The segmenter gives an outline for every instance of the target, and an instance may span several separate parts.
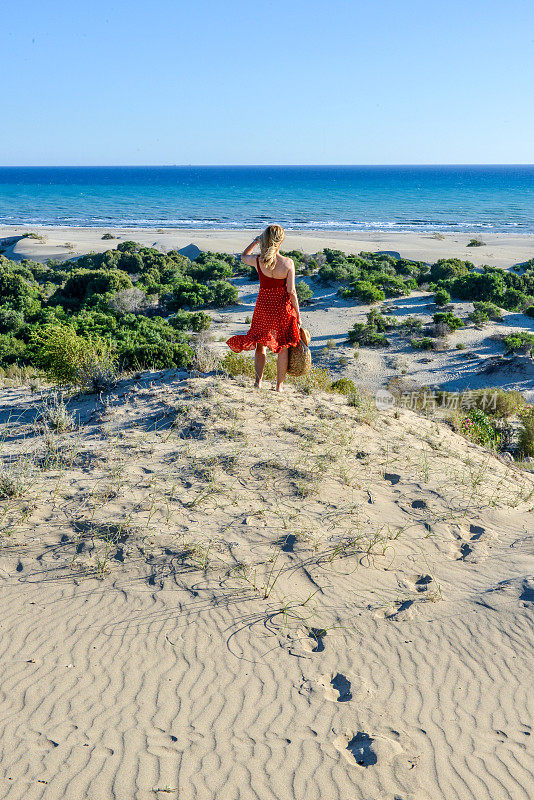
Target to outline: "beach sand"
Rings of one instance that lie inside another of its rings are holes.
[[[481,247],[466,247],[473,234],[442,234],[437,238],[430,234],[353,231],[354,232],[288,231],[284,246],[286,250],[299,249],[310,254],[327,247],[350,253],[365,251],[393,251],[405,258],[433,262],[441,258],[454,257],[471,260],[475,265],[487,264],[493,266],[509,267],[534,257],[534,235],[484,234],[479,237],[487,244]],[[0,238],[17,237],[32,230],[45,238],[42,242],[32,239],[22,239],[4,253],[9,257],[45,260],[49,258],[69,258],[92,251],[103,251],[116,246],[117,240],[101,240],[105,232],[121,238],[117,241],[131,240],[165,250],[182,248],[192,243],[204,250],[234,253],[241,252],[259,231],[241,230],[230,231],[222,230],[138,228],[134,229],[50,227],[39,228],[6,226],[0,228]]]
[[[79,423],[74,430],[50,434],[35,424],[37,411],[50,395],[19,388],[3,389],[1,409],[4,459],[25,458],[41,468],[26,471],[22,495],[2,500],[4,533],[0,548],[1,633],[0,796],[8,800],[350,800],[526,800],[534,794],[532,747],[534,700],[532,686],[534,538],[532,534],[533,476],[452,432],[446,425],[402,409],[378,413],[370,406],[352,407],[338,394],[255,391],[248,380],[150,372],[120,383],[105,402],[85,395],[68,402]]]

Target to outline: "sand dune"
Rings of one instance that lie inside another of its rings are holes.
[[[366,404],[350,407],[343,396],[320,394],[253,392],[244,380],[157,373],[121,383],[106,404],[86,397],[68,403],[79,423],[75,430],[52,434],[38,430],[35,408],[44,400],[19,388],[3,391],[4,462],[26,456],[25,492],[2,502],[4,534],[0,550],[0,587],[3,599],[0,791],[5,800],[138,800],[178,797],[182,800],[349,800],[528,800],[534,790],[532,763],[532,606],[534,599],[533,476],[459,437],[442,424],[401,409],[378,413]]]

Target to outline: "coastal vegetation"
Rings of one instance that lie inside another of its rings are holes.
[[[54,380],[99,392],[123,371],[185,367],[195,364],[199,354],[193,338],[211,326],[210,308],[220,308],[236,303],[239,294],[233,280],[239,276],[257,280],[256,270],[244,264],[233,254],[202,252],[193,261],[177,251],[163,252],[126,240],[113,249],[63,261],[12,261],[0,255],[0,369],[42,370]],[[509,272],[495,267],[476,268],[470,262],[455,258],[441,259],[433,264],[399,258],[391,254],[363,252],[356,256],[327,248],[311,257],[297,250],[289,251],[299,275],[309,275],[317,283],[333,283],[343,298],[373,305],[386,299],[409,295],[416,290],[431,292],[438,309],[429,325],[413,315],[400,320],[372,306],[363,322],[355,323],[347,334],[348,341],[355,347],[389,347],[392,333],[407,340],[416,350],[440,350],[447,346],[446,335],[471,323],[477,326],[502,319],[502,310],[534,312],[534,259]],[[534,354],[534,335],[525,330],[499,337],[509,354]],[[296,281],[300,302],[304,305],[315,295],[308,279]],[[471,300],[474,311],[460,317],[451,310],[451,299]],[[310,389],[331,387],[333,380],[315,372],[304,384]],[[230,353],[224,362],[229,371],[246,368]]]
[[[211,319],[203,308],[225,306],[237,301],[238,291],[228,280],[234,273],[234,257],[223,254],[202,253],[194,262],[174,251],[165,254],[126,240],[115,249],[65,262],[49,261],[45,264],[28,260],[17,263],[0,255],[0,367],[16,364],[45,369],[58,379],[73,381],[86,372],[84,363],[90,356],[107,373],[112,362],[118,370],[188,366],[193,356],[189,341],[191,333],[207,329]],[[59,359],[68,352],[70,360],[58,367]]]
[[[452,298],[474,302],[490,303],[492,307],[521,312],[534,305],[534,258],[514,270],[506,270],[496,267],[485,266],[478,268],[471,263],[457,258],[441,259],[433,264],[399,258],[389,254],[362,252],[357,256],[326,248],[314,257],[322,264],[317,271],[318,278],[324,282],[340,283],[339,292],[346,299],[356,299],[366,303],[379,302],[385,298],[407,296],[417,289],[434,292],[434,301],[439,305],[447,305]]]

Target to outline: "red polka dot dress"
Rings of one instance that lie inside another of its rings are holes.
[[[259,257],[256,256],[256,268],[259,274],[260,286],[250,329],[245,335],[236,335],[227,340],[228,346],[235,352],[254,349],[258,343],[265,346],[275,353],[279,353],[284,348],[296,346],[300,340],[300,335],[296,312],[291,303],[285,278],[277,279],[265,275],[259,267]]]

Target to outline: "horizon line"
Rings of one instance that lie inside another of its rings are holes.
[[[323,163],[317,164],[244,164],[197,164],[191,163],[175,164],[20,164],[0,165],[0,169],[66,169],[89,168],[101,169],[112,168],[227,168],[358,168],[389,167],[460,167],[464,166],[477,167],[534,167],[534,163],[524,163],[502,162],[498,163],[482,162],[450,162],[442,163],[434,162],[414,163],[404,162],[400,163],[338,164],[334,163],[330,164]]]

